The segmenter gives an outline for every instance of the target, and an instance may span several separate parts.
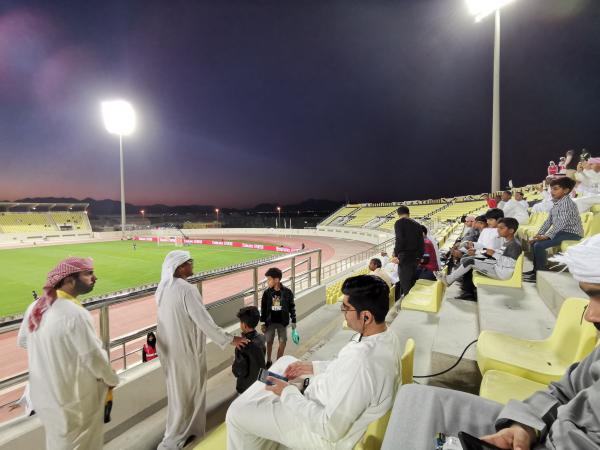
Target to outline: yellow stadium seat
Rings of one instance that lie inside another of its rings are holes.
[[[552,334],[548,339],[538,341],[521,339],[508,335],[491,331],[481,331],[477,345],[477,361],[482,375],[491,370],[500,370],[541,383],[546,384],[559,379],[570,365],[581,360],[590,353],[596,343],[597,335],[597,330],[592,324],[581,319],[589,300],[574,298],[568,298],[562,305]]]
[[[522,253],[517,259],[514,271],[512,277],[506,280],[500,280],[491,278],[484,275],[476,271],[473,272],[473,282],[477,287],[484,285],[505,287],[520,288],[522,287],[522,277],[523,261],[524,257]]]
[[[401,300],[401,309],[407,309],[428,312],[439,312],[445,289],[441,281],[419,280],[417,282],[410,291],[408,295]]]
[[[582,221],[584,232],[584,239],[592,236],[596,234],[600,233],[600,213],[595,214],[589,213],[585,213],[582,217]],[[560,249],[563,252],[571,246],[577,244],[582,240],[569,240],[567,241],[562,241]],[[587,221],[584,223],[583,219],[586,214]]]
[[[380,450],[391,414],[391,409],[383,416],[370,424],[359,442],[355,445],[354,450]],[[406,341],[404,353],[401,360],[402,368],[402,384],[411,384],[413,381],[413,369],[415,346],[415,342],[411,337]]]
[[[206,435],[199,444],[194,447],[194,450],[227,450],[227,433],[226,424],[224,421],[223,423]]]
[[[596,204],[598,205],[593,205],[590,210],[591,212],[596,213],[600,213],[600,204]]]
[[[535,392],[546,389],[547,385],[526,379],[509,373],[496,370],[489,370],[484,375],[481,383],[479,395],[484,398],[495,401],[499,403],[506,404],[509,400],[513,399],[522,401],[529,397]]]

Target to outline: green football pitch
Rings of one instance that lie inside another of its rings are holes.
[[[95,272],[99,279],[93,292],[87,296],[94,296],[140,285],[158,282],[163,259],[168,252],[180,248],[170,244],[159,245],[148,242],[137,242],[135,251],[131,240],[97,243],[75,244],[0,250],[0,317],[24,312],[28,305],[32,300],[32,289],[40,294],[48,271],[56,265],[58,261],[70,256],[93,257]],[[194,271],[199,272],[276,255],[277,252],[250,249],[215,246],[192,245],[184,248],[191,253],[194,260]]]

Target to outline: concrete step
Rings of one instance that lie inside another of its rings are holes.
[[[522,289],[508,288],[489,286],[481,286],[478,290],[479,322],[481,331],[486,330],[496,331],[525,339],[544,339],[550,335],[556,319],[539,295],[535,285],[525,282]]]
[[[561,273],[545,271],[539,271],[537,275],[537,289],[538,293],[545,303],[556,317],[564,300],[570,297],[587,298],[586,294],[579,288],[579,283],[567,272],[561,272]]]

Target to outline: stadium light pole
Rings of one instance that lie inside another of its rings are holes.
[[[475,22],[479,22],[493,13],[495,17],[494,48],[493,85],[493,103],[492,126],[492,156],[491,179],[491,192],[500,191],[501,185],[500,154],[500,9],[515,0],[466,0],[470,12],[475,18]]]
[[[217,208],[215,209],[217,220],[217,227],[219,227],[219,208]]]
[[[101,108],[105,127],[108,132],[119,136],[120,162],[120,178],[121,200],[121,220],[122,238],[125,239],[125,202],[124,179],[123,139],[124,136],[128,136],[135,131],[136,123],[135,111],[130,103],[124,100],[118,100],[102,101]]]
[[[277,206],[278,216],[278,227],[281,227],[281,207],[279,206]]]

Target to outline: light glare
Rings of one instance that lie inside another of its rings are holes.
[[[515,0],[466,0],[467,6],[471,15],[475,16],[476,21],[478,22],[490,14],[510,3]]]
[[[101,106],[104,123],[106,128],[109,133],[124,136],[129,135],[134,132],[136,125],[136,117],[135,112],[131,104],[124,100],[102,101]]]

